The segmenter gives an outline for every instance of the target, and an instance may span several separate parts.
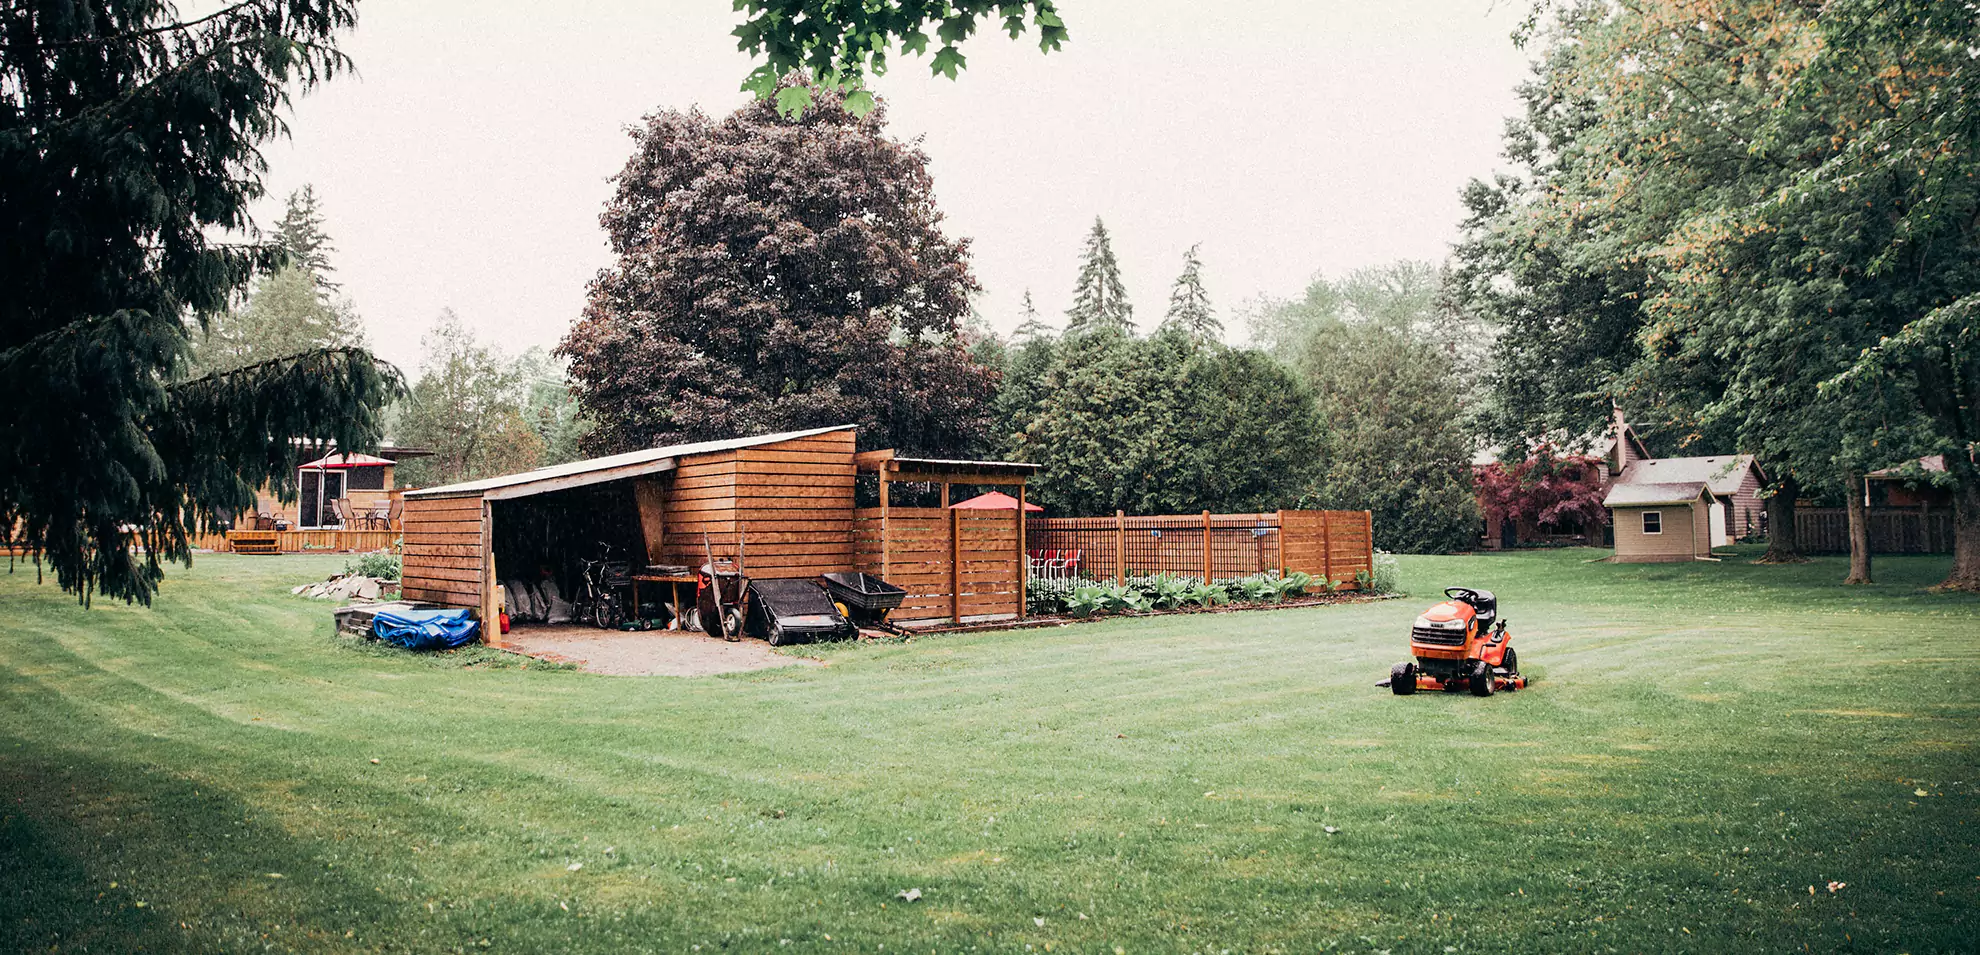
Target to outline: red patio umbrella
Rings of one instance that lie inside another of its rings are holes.
[[[992,510],[1016,510],[1019,502],[1014,498],[1006,494],[992,491],[951,505],[951,509]],[[1027,502],[1023,506],[1027,513],[1044,511],[1041,506]]]

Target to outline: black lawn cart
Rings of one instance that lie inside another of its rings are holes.
[[[765,637],[772,646],[780,646],[793,643],[855,638],[858,630],[837,608],[823,586],[811,579],[754,579],[749,582],[747,632]]]
[[[860,626],[899,632],[897,628],[886,622],[887,615],[904,601],[908,593],[902,588],[869,574],[858,572],[833,572],[819,575],[825,588],[853,622]]]

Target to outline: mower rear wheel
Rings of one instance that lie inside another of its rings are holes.
[[[1417,690],[1417,672],[1415,664],[1411,662],[1404,662],[1392,666],[1390,687],[1394,695],[1411,695]]]
[[[766,640],[770,646],[782,646],[788,641],[783,626],[773,617],[768,623],[766,630]]]
[[[1492,667],[1482,660],[1475,662],[1470,674],[1469,687],[1471,694],[1478,697],[1487,697],[1493,695],[1495,680]]]

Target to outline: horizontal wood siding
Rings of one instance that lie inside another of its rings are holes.
[[[401,593],[405,599],[431,602],[445,606],[480,608],[485,568],[481,497],[407,498],[403,512],[404,534]]]
[[[903,623],[929,622],[961,618],[1014,617],[1020,613],[1019,583],[1022,567],[1018,558],[1019,534],[1017,512],[894,507],[857,509],[851,536],[853,568],[880,577],[908,591],[908,596],[890,618]]]
[[[746,571],[755,578],[804,577],[853,569],[854,431],[844,431],[683,459],[666,481],[661,552],[667,562],[696,566],[706,561],[704,536],[718,558],[734,558],[740,530]]]

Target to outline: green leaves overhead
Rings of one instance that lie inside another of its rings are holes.
[[[928,51],[931,27],[940,43],[931,61],[931,73],[955,79],[967,62],[958,46],[973,35],[981,18],[997,18],[1013,40],[1035,26],[1041,52],[1058,51],[1068,34],[1052,0],[858,0],[822,3],[817,0],[736,0],[733,8],[747,17],[733,32],[740,50],[766,59],[746,79],[741,88],[764,100],[777,95],[779,109],[786,117],[799,115],[811,105],[800,95],[777,91],[777,82],[784,74],[801,69],[820,85],[850,95],[864,89],[866,76],[885,74],[888,51],[897,38],[902,52],[920,56]],[[874,107],[870,97],[847,96],[843,106],[857,117]]]

